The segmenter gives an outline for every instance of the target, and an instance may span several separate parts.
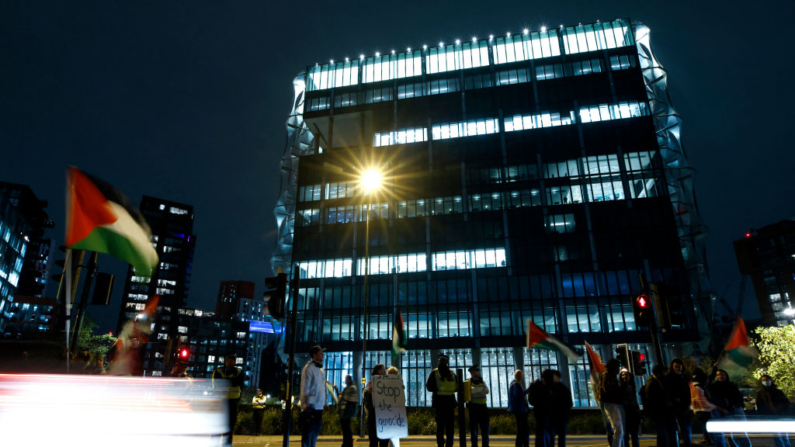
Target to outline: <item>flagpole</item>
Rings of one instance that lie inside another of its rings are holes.
[[[65,347],[66,351],[66,373],[70,374],[70,330],[71,308],[71,290],[72,279],[71,275],[72,271],[71,266],[72,261],[71,256],[72,249],[68,248],[66,250],[66,256],[64,274],[66,278],[65,315],[66,315],[65,322],[66,343]]]

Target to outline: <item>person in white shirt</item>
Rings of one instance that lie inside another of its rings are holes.
[[[302,447],[315,447],[321,429],[323,411],[328,409],[326,398],[327,393],[325,374],[323,369],[324,349],[316,345],[310,349],[311,360],[306,364],[302,371],[300,386],[301,415],[299,420],[302,436]]]

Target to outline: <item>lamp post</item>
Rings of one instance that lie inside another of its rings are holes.
[[[363,340],[362,367],[362,379],[366,377],[367,366],[366,362],[367,346],[367,342],[369,334],[369,318],[368,301],[369,289],[368,285],[369,271],[369,226],[371,206],[371,201],[375,192],[379,191],[382,181],[382,176],[380,172],[374,169],[368,169],[362,173],[360,181],[361,187],[364,193],[366,214],[365,257],[364,285],[363,302],[364,329]],[[362,411],[360,417],[360,437],[364,438],[364,411]]]

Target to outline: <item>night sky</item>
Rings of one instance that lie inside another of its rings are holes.
[[[50,235],[63,244],[65,167],[73,165],[112,182],[136,203],[144,194],[194,205],[197,240],[189,306],[213,310],[220,280],[253,280],[261,294],[276,234],[272,210],[279,193],[279,164],[286,136],[284,123],[292,102],[292,78],[307,65],[408,47],[539,28],[629,17],[649,24],[654,52],[668,71],[673,104],[684,120],[683,139],[691,164],[697,169],[696,188],[701,213],[710,228],[709,259],[713,288],[733,305],[737,300],[739,274],[731,243],[752,228],[794,217],[793,145],[789,134],[795,101],[795,59],[791,45],[795,2],[613,1],[552,2],[332,1],[303,2],[111,1],[48,2],[7,0],[0,3],[0,180],[29,184],[39,197],[50,201],[49,212],[57,223]],[[111,307],[91,307],[89,311],[105,331],[115,329],[125,272],[124,264],[101,255],[100,269],[118,274]],[[748,284],[745,311],[749,319],[759,314]]]

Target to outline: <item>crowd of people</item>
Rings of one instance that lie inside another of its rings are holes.
[[[683,360],[675,358],[667,369],[662,365],[656,365],[642,387],[637,388],[635,378],[629,370],[622,369],[618,359],[610,359],[594,385],[594,395],[603,415],[610,447],[640,447],[639,439],[643,415],[653,421],[657,435],[657,447],[691,447],[693,420],[702,426],[710,420],[726,418],[744,419],[743,395],[724,369],[716,369],[708,375],[699,368],[687,375]],[[508,412],[514,415],[516,423],[516,447],[530,447],[529,414],[532,408],[535,422],[534,447],[555,447],[565,447],[569,414],[573,405],[571,392],[563,382],[559,371],[546,369],[539,378],[526,387],[524,372],[517,369],[508,390]],[[469,380],[460,381],[450,366],[448,357],[440,353],[437,364],[428,377],[425,388],[432,394],[432,407],[435,414],[437,447],[453,447],[457,398],[464,398],[468,410],[471,447],[489,447],[489,415],[487,405],[489,390],[477,365],[469,368]],[[323,350],[316,345],[310,352],[312,359],[304,368],[300,383],[302,447],[314,447],[320,432],[323,411],[327,409],[326,398],[327,383],[322,368]],[[351,422],[359,413],[358,405],[360,398],[352,377],[347,375],[344,389],[337,396],[343,435],[343,447],[353,447]],[[756,394],[758,414],[768,416],[789,415],[790,404],[783,392],[777,388],[769,376],[761,376],[761,387]],[[361,401],[366,413],[370,447],[388,447],[389,441],[376,436],[376,422],[371,381],[363,389]],[[744,434],[705,433],[703,441],[718,447],[751,447],[750,439]],[[378,364],[371,370],[371,377],[386,374],[398,374],[397,368]],[[787,434],[774,436],[776,447],[790,447]],[[638,402],[639,397],[643,405],[643,413]]]

